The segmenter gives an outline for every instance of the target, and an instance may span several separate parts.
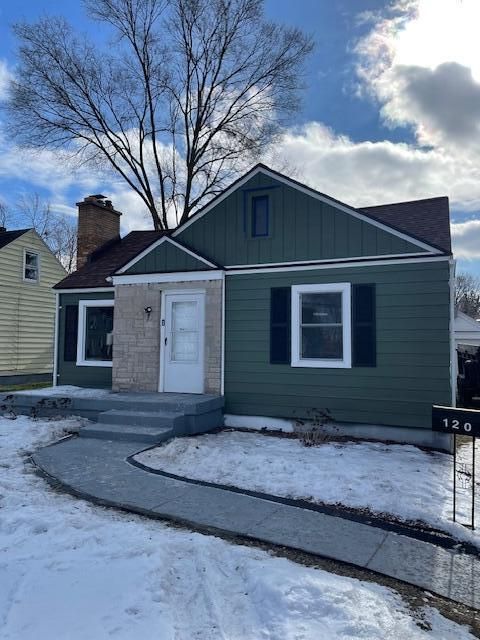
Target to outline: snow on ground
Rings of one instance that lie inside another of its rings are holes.
[[[452,521],[452,456],[440,453],[428,453],[410,445],[387,445],[380,443],[329,443],[314,447],[305,447],[300,440],[269,436],[253,433],[227,431],[220,433],[191,438],[176,439],[163,446],[138,454],[135,459],[147,466],[191,478],[320,503],[339,504],[359,509],[367,508],[373,512],[392,514],[404,520],[420,520],[434,527],[448,532],[458,538],[480,544],[480,531],[473,532]],[[458,515],[460,521],[469,521],[468,503],[463,499]]]
[[[465,629],[443,617],[433,608],[424,608],[424,619],[432,625],[431,632],[421,629],[399,595],[384,587],[302,566],[254,548],[232,545],[219,539],[168,527],[161,523],[104,509],[54,491],[35,473],[27,457],[28,452],[76,425],[76,420],[38,421],[21,416],[16,420],[0,419],[0,640],[105,640],[194,640],[330,640],[351,638],[410,640],[425,639],[466,640],[474,637]]]
[[[84,398],[100,398],[111,394],[111,391],[106,389],[86,388],[70,385],[61,385],[49,387],[37,388],[16,392],[17,394],[26,395],[53,396],[68,396]]]

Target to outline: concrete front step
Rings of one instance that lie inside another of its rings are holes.
[[[26,392],[17,392],[4,395],[0,394],[0,403],[19,414],[34,415],[40,417],[63,415],[78,415],[96,421],[101,413],[109,410],[150,412],[163,411],[174,413],[180,413],[188,417],[187,422],[191,424],[209,422],[206,417],[209,413],[214,421],[218,421],[218,417],[222,412],[224,401],[224,397],[207,394],[153,393],[120,393],[110,392],[105,395],[86,397],[64,394],[52,395],[30,394]],[[213,426],[221,426],[219,422]]]
[[[161,428],[168,427],[182,432],[184,424],[184,414],[164,411],[143,411],[116,409],[110,409],[99,414],[98,419],[99,424],[123,425],[140,426]]]
[[[170,427],[159,427],[123,424],[106,424],[95,423],[80,429],[79,437],[104,440],[141,442],[155,444],[163,442],[174,436],[174,430]]]
[[[95,396],[95,390],[89,390],[88,396],[72,395],[36,395],[20,392],[0,397],[0,410],[4,404],[4,411],[10,410],[17,413],[40,417],[77,415],[98,423],[84,428],[81,433],[82,437],[101,438],[159,443],[171,435],[165,436],[167,431],[175,436],[182,436],[203,433],[223,426],[223,415],[224,397],[207,394],[156,393],[130,393],[100,392]]]

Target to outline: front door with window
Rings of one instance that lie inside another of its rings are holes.
[[[162,336],[163,382],[163,392],[204,393],[204,336],[205,332],[204,323],[204,293],[164,293],[164,310],[162,324]]]

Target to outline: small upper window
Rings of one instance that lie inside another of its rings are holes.
[[[37,282],[39,278],[39,258],[38,254],[30,251],[25,251],[24,258],[24,281]]]
[[[269,205],[268,196],[258,196],[252,198],[252,237],[265,237],[269,235]]]

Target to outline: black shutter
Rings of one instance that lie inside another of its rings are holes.
[[[290,287],[284,287],[280,288],[271,288],[270,313],[270,363],[275,364],[290,364],[291,344],[291,291]]]
[[[354,284],[352,287],[352,365],[355,367],[376,367],[376,289],[375,284]]]
[[[64,345],[64,361],[71,362],[77,360],[77,344],[78,322],[78,305],[65,305],[65,322]]]

